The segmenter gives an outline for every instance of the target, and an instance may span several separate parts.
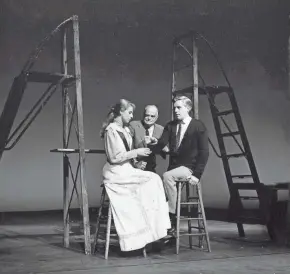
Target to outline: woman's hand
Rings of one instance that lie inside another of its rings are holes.
[[[136,168],[143,170],[144,170],[147,164],[147,162],[141,161],[140,161],[136,163]]]
[[[136,148],[137,154],[137,156],[141,157],[145,157],[150,155],[151,154],[151,150],[148,148],[138,148],[137,150]]]

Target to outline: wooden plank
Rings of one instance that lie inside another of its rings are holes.
[[[54,149],[50,150],[50,152],[63,153],[68,154],[75,153],[79,153],[79,149],[62,148],[57,148],[59,149]],[[96,154],[105,154],[105,150],[103,149],[85,149],[85,153]]]
[[[203,87],[199,87],[198,89],[199,95],[205,95],[208,93],[217,95],[218,94],[222,93],[227,92],[227,93],[232,91],[232,88],[231,88],[227,86],[206,86],[205,88]],[[193,92],[194,87],[192,86],[190,86],[179,90],[173,91],[174,95],[184,95],[191,96]]]
[[[76,80],[76,90],[77,112],[77,120],[79,135],[78,144],[80,152],[79,151],[80,167],[80,178],[82,201],[82,208],[84,229],[85,247],[85,254],[91,254],[90,231],[90,226],[88,205],[88,201],[87,186],[85,176],[85,145],[84,136],[83,113],[82,95],[81,76],[80,54],[79,37],[79,29],[78,16],[74,15],[73,18],[74,47],[75,70]]]
[[[283,190],[288,190],[290,183],[290,182],[278,182],[272,185],[272,186],[276,188],[276,189]]]
[[[67,79],[62,83],[66,84],[71,81],[75,80],[75,77],[71,75],[67,75],[67,70],[66,72],[58,73],[53,73],[41,72],[33,71],[28,73],[27,80],[28,82],[47,83],[56,83],[62,79],[64,77]]]

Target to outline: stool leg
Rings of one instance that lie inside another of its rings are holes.
[[[146,249],[144,246],[143,251],[143,255],[145,259],[147,256]]]
[[[187,182],[186,187],[186,202],[190,202],[189,198],[190,196],[190,186]],[[191,220],[188,220],[188,233],[190,234],[192,233],[192,229]],[[191,235],[187,236],[189,237],[189,246],[191,250],[192,248],[192,237]],[[191,217],[191,207],[189,204],[187,208],[188,212],[188,217]]]
[[[106,235],[105,252],[105,259],[108,259],[108,255],[110,242],[110,237],[111,225],[112,215],[111,204],[109,204],[108,209],[108,213],[107,228]]]
[[[96,248],[99,234],[100,224],[100,220],[102,212],[105,199],[105,195],[106,193],[105,188],[103,188],[101,196],[100,206],[99,208],[97,220],[96,226],[96,230],[94,238],[93,249],[92,248],[93,254],[96,252]]]
[[[208,252],[211,252],[211,249],[210,244],[208,231],[207,226],[205,214],[203,202],[201,188],[200,182],[197,186],[197,190],[200,203],[200,208],[202,215],[203,222],[205,234],[206,234],[206,239],[208,250]]]
[[[198,237],[198,244],[199,248],[203,248],[203,232],[204,226],[201,219],[203,218],[202,216],[201,205],[200,196],[199,196],[197,184],[197,185],[194,186],[195,195],[197,198],[197,203],[198,201],[197,208],[197,214],[198,222],[197,220],[198,226],[198,231],[200,235]]]
[[[176,233],[176,254],[179,254],[180,236],[180,206],[181,198],[181,185],[182,185],[179,181],[177,184],[177,212]]]
[[[198,236],[199,241],[199,248],[203,248],[203,234],[202,236],[204,226],[201,219],[203,218],[201,208],[201,204],[200,199],[197,188],[196,186],[196,195],[198,198],[197,216],[198,218],[198,228],[199,234],[202,234]]]

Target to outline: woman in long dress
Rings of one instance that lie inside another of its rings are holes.
[[[135,108],[134,104],[122,98],[110,111],[103,125],[101,132],[101,136],[104,140],[107,159],[107,163],[103,166],[103,178],[105,187],[111,203],[113,216],[116,229],[119,239],[120,247],[122,251],[130,251],[143,248],[148,244],[161,239],[167,235],[167,230],[171,228],[168,207],[161,178],[157,174],[135,168],[133,162],[136,157],[148,156],[151,152],[149,148],[141,148],[131,150],[132,142],[132,138],[127,127],[126,127],[133,117],[133,112]]]

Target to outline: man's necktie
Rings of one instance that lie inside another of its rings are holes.
[[[181,123],[179,123],[177,124],[178,130],[177,128],[176,143],[176,150],[177,150],[180,144],[181,139],[180,141],[181,135]]]
[[[149,136],[149,130],[150,129],[146,128],[145,133],[146,136]]]

